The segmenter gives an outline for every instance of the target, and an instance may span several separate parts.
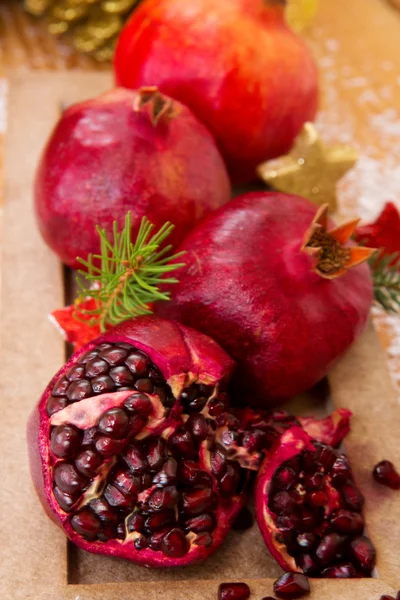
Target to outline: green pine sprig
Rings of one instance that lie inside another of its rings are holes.
[[[170,300],[170,292],[161,292],[159,288],[161,283],[178,283],[178,279],[162,277],[167,273],[182,267],[184,263],[171,263],[185,253],[171,254],[172,244],[159,249],[161,245],[170,234],[175,226],[168,222],[153,234],[154,226],[147,218],[143,217],[135,243],[131,241],[131,213],[127,212],[123,229],[120,233],[114,220],[112,240],[108,238],[106,231],[97,226],[97,231],[100,237],[101,247],[99,256],[90,254],[87,261],[77,258],[86,267],[87,272],[80,270],[79,272],[89,284],[89,289],[78,279],[78,285],[81,297],[90,297],[95,299],[97,307],[92,310],[80,309],[77,303],[76,319],[89,318],[89,325],[99,325],[102,331],[125,320],[141,315],[152,314],[151,304],[159,300]]]
[[[400,253],[396,253],[388,255],[383,255],[377,252],[368,260],[372,271],[374,294],[375,301],[383,307],[386,312],[398,312],[400,309]]]

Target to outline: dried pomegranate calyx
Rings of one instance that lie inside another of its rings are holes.
[[[350,239],[360,219],[353,220],[329,230],[328,229],[328,204],[324,204],[318,210],[305,236],[301,250],[309,255],[313,261],[313,271],[322,277],[328,279],[332,279],[341,276],[349,269],[358,265],[367,260],[377,251],[374,249],[346,244]]]
[[[167,124],[174,116],[174,103],[172,99],[165,96],[160,92],[157,86],[143,86],[138,91],[138,95],[135,99],[134,104],[134,108],[135,112],[144,111],[149,115],[152,124],[155,128],[159,123],[163,123]]]

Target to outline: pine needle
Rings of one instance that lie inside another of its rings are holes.
[[[112,240],[108,238],[106,231],[97,226],[97,231],[100,237],[101,250],[99,255],[89,255],[88,260],[78,259],[88,270],[79,272],[89,284],[89,290],[79,277],[77,283],[82,297],[90,297],[96,300],[97,308],[93,310],[79,310],[79,303],[77,304],[76,317],[78,319],[90,316],[89,325],[99,325],[102,331],[127,319],[153,313],[151,306],[155,301],[171,299],[169,292],[162,292],[159,287],[161,283],[179,283],[176,278],[163,278],[164,274],[184,266],[184,263],[172,262],[185,253],[171,254],[172,244],[159,249],[161,245],[173,230],[174,226],[167,221],[157,232],[153,233],[154,225],[144,216],[135,241],[131,242],[131,213],[127,212],[123,229],[119,233],[116,221],[114,222]]]
[[[400,253],[396,253],[388,255],[381,255],[377,253],[368,260],[372,271],[375,301],[383,307],[386,312],[399,312],[400,308]]]

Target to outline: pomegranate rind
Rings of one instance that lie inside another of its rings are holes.
[[[94,541],[87,541],[75,532],[70,524],[69,514],[63,511],[55,499],[53,492],[52,469],[50,462],[50,426],[62,418],[56,414],[49,418],[46,411],[47,401],[57,380],[77,363],[82,355],[104,342],[122,342],[129,343],[147,354],[152,362],[156,364],[177,398],[183,389],[193,381],[213,386],[217,390],[221,382],[227,382],[234,369],[234,362],[218,345],[209,338],[177,323],[146,316],[122,324],[84,346],[74,354],[52,379],[30,417],[27,430],[28,446],[31,475],[37,494],[46,513],[68,536],[76,545],[89,552],[129,559],[139,564],[150,567],[163,567],[182,566],[204,560],[220,546],[245,502],[244,494],[231,497],[226,503],[221,502],[215,510],[217,527],[213,533],[213,543],[207,547],[193,544],[194,534],[187,554],[179,558],[172,558],[148,548],[137,551],[132,541],[110,540],[106,542]],[[102,395],[92,399],[105,407],[118,406],[133,391]],[[78,419],[78,410],[74,407],[82,402],[87,410],[90,400],[89,398],[66,407],[64,415],[74,414]],[[164,424],[165,429],[170,428],[172,432],[176,424],[174,420],[174,408],[168,422]]]
[[[287,461],[301,453],[304,449],[314,451],[315,449],[310,438],[301,427],[295,426],[284,432],[273,450],[265,458],[258,473],[255,490],[255,509],[256,519],[264,540],[270,553],[284,570],[292,572],[302,572],[301,568],[297,566],[294,558],[288,553],[284,544],[279,542],[275,539],[275,534],[279,531],[276,526],[274,516],[268,505],[269,495],[272,479],[274,474],[283,462]]]
[[[339,446],[350,430],[350,419],[353,413],[348,409],[341,408],[336,410],[325,418],[323,419],[316,419],[313,417],[296,417],[302,427],[311,438],[317,441],[331,446],[335,448]]]

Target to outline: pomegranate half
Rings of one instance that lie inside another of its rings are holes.
[[[373,297],[371,274],[367,263],[347,269],[370,255],[371,251],[345,242],[356,222],[330,231],[325,208],[319,210],[310,202],[300,197],[273,192],[254,192],[239,196],[208,217],[191,232],[179,249],[185,251],[184,266],[176,271],[177,285],[167,287],[171,294],[171,302],[158,305],[157,312],[162,316],[175,319],[213,337],[239,365],[232,381],[232,390],[249,405],[264,406],[275,404],[304,391],[318,382],[361,333],[366,325]]]
[[[256,167],[263,161],[281,155],[289,150],[305,122],[313,119],[317,110],[318,96],[317,69],[309,50],[302,41],[284,22],[284,0],[193,0],[186,2],[179,0],[144,0],[133,14],[122,32],[117,45],[114,64],[117,84],[134,89],[142,85],[158,85],[160,90],[188,106],[213,134],[224,157],[233,181],[239,183],[254,179]]]
[[[127,212],[132,211],[132,240],[136,237],[143,216],[147,217],[158,229],[168,220],[176,226],[167,243],[178,244],[192,227],[206,215],[230,200],[230,184],[223,160],[210,133],[185,106],[159,93],[155,86],[137,91],[117,89],[82,103],[74,105],[65,110],[50,137],[45,148],[36,174],[35,191],[35,210],[41,234],[52,250],[58,254],[62,261],[73,268],[82,267],[77,261],[78,256],[86,260],[89,253],[98,254],[101,248],[96,225],[112,234],[113,221],[117,221],[118,231],[122,229]]]

